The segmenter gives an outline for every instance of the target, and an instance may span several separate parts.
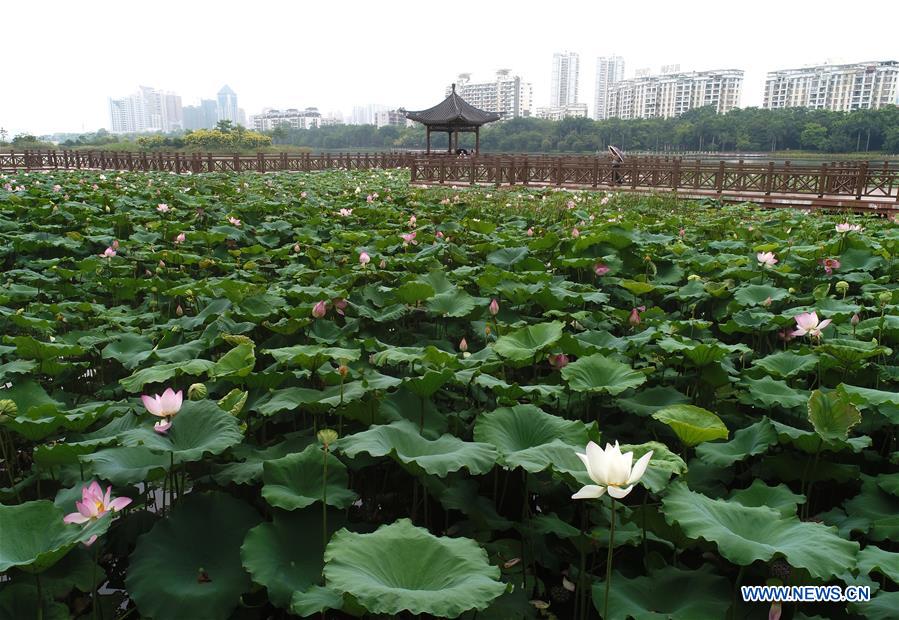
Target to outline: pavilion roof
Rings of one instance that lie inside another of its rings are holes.
[[[428,109],[417,111],[406,111],[406,118],[420,122],[428,126],[478,126],[501,119],[501,115],[494,112],[490,112],[479,109],[464,101],[455,91],[455,83],[453,85],[451,94],[443,101],[435,106]]]

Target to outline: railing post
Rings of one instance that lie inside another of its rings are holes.
[[[181,172],[181,160],[179,152],[175,152],[174,157],[174,170],[176,174],[180,174]]]
[[[519,178],[521,182],[525,185],[529,184],[530,171],[529,170],[529,164],[528,155],[524,155],[521,167],[521,175]]]
[[[235,153],[233,156],[233,163],[234,171],[239,173],[240,171],[240,159],[239,154]]]
[[[288,170],[288,157],[286,152],[282,152],[280,155],[280,167],[281,171],[285,171]]]
[[[516,158],[513,155],[510,159],[510,163],[509,184],[511,185],[515,185],[517,178]]]
[[[264,154],[261,152],[257,152],[257,173],[265,173],[265,165]]]
[[[725,162],[720,159],[718,169],[716,174],[715,187],[716,193],[720,194],[722,191],[724,172],[724,168]]]
[[[638,181],[638,158],[634,157],[631,161],[631,189],[636,189]]]
[[[858,168],[855,198],[856,200],[860,200],[866,190],[868,178],[868,172],[869,162],[865,160]]]
[[[410,183],[416,183],[418,171],[417,164],[414,160],[411,165],[411,178]]]
[[[475,162],[472,156],[469,163],[469,181],[470,185],[475,185]]]
[[[768,196],[771,194],[773,185],[774,175],[774,162],[769,162],[765,182],[765,195]]]
[[[675,157],[673,159],[671,183],[672,183],[672,190],[676,192],[680,185],[680,168],[681,158]]]
[[[818,198],[822,198],[825,194],[827,190],[828,169],[828,165],[825,161],[821,167],[818,178]]]
[[[561,157],[556,160],[556,185],[561,187],[563,180],[563,176],[562,159]]]
[[[599,169],[599,156],[593,157],[592,176],[592,188],[596,189],[598,185]]]
[[[440,162],[439,177],[439,183],[444,185],[445,180],[446,168],[445,170],[446,164],[445,159],[441,158]]]

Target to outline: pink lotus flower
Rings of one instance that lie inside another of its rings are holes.
[[[464,353],[468,351],[468,344],[465,338],[463,337],[460,342],[459,345],[459,350]]]
[[[562,353],[563,354],[550,354],[548,357],[548,361],[551,367],[556,370],[560,370],[566,366],[567,366],[569,362],[569,358],[566,354]]]
[[[343,316],[346,314],[344,312],[349,303],[345,299],[341,298],[336,298],[332,300],[332,304],[334,307],[338,315]]]
[[[847,233],[851,231],[858,232],[863,230],[861,226],[857,224],[851,224],[847,222],[835,225],[836,232],[841,233]]]
[[[608,266],[603,263],[596,263],[593,267],[594,272],[596,276],[601,277],[607,274],[611,270]]]
[[[61,189],[62,189],[60,185],[57,184],[53,186],[53,192],[57,193],[61,191]]]
[[[417,233],[412,231],[411,233],[405,233],[401,235],[403,242],[404,246],[411,244],[416,244],[415,238]]]
[[[167,388],[160,397],[158,394],[153,396],[146,395],[142,395],[141,399],[145,407],[149,413],[155,416],[166,418],[175,416],[181,410],[183,399],[183,395],[181,390],[174,392],[171,388]]]
[[[327,311],[327,301],[323,300],[316,303],[312,309],[312,313],[313,317],[318,318],[324,317]]]
[[[832,320],[828,319],[820,321],[815,311],[808,313],[802,313],[796,316],[795,320],[798,328],[792,332],[792,336],[800,336],[809,335],[814,338],[820,338],[822,335],[822,330],[830,324]]]
[[[831,275],[835,269],[840,268],[841,264],[838,259],[829,258],[825,258],[820,261],[827,275]]]
[[[580,236],[580,232],[577,228],[573,228],[571,232],[571,236],[574,238],[578,238]]]
[[[640,314],[646,310],[645,306],[640,306],[632,309],[631,313],[628,320],[630,324],[635,326],[641,324],[641,318]]]
[[[228,219],[229,223],[236,227],[240,227],[241,225],[241,220],[235,217],[231,216]]]
[[[526,234],[530,237],[534,235],[534,231],[533,228],[528,228]]]
[[[351,215],[353,210],[345,208],[341,208],[338,213],[341,217],[347,217]]]
[[[374,197],[372,194],[368,194],[366,199],[367,201],[367,203],[371,203],[374,201]]]
[[[106,248],[104,252],[100,254],[100,257],[109,258],[116,256],[116,250],[111,247],[111,246]]]
[[[573,209],[575,208],[575,204],[574,200],[568,200],[566,205],[568,209]]]
[[[605,205],[608,204],[609,200],[609,198],[610,197],[606,196],[602,198],[600,202],[601,205]]]
[[[359,261],[360,263],[363,267],[367,265],[370,261],[371,260],[369,254],[368,254],[364,251],[359,254]]]
[[[444,234],[442,231],[437,231],[435,234],[436,239],[443,239],[445,235]]]
[[[495,316],[499,313],[500,307],[498,302],[494,297],[488,307],[488,311],[489,311],[491,315]]]
[[[125,508],[133,501],[126,497],[112,499],[111,494],[111,486],[106,489],[105,494],[98,482],[94,481],[91,484],[82,488],[82,500],[75,503],[77,511],[66,515],[63,520],[65,524],[82,524],[99,519],[108,512],[117,512]],[[97,538],[93,536],[84,545],[90,546]]]
[[[166,434],[171,427],[173,423],[167,418],[157,421],[154,425],[154,431],[160,434]]]
[[[409,220],[408,222],[408,226],[413,228],[415,227],[417,223],[417,219],[415,215],[411,215]]]
[[[159,203],[157,207],[157,211],[161,213],[166,213],[171,210],[170,209],[170,208],[167,204],[163,203]]]
[[[686,237],[685,236],[685,230],[684,228],[680,228],[678,234],[680,238]]]
[[[775,254],[772,252],[758,252],[757,255],[757,260],[760,265],[764,266],[769,268],[774,266],[779,260],[775,258]]]
[[[305,199],[307,197],[307,193],[304,191],[302,191],[300,195],[301,198]]]
[[[175,244],[178,244],[182,243],[186,240],[186,236],[185,233],[181,232],[176,237],[174,241]]]

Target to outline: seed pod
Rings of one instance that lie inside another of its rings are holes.
[[[193,383],[188,389],[188,394],[189,400],[194,401],[205,399],[207,397],[208,393],[207,387],[202,383]]]

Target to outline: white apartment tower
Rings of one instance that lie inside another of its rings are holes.
[[[899,61],[879,61],[840,65],[825,65],[796,69],[774,71],[767,74],[763,103],[764,108],[772,109],[794,107],[802,107],[840,111],[850,111],[862,109],[876,109],[899,102]]]
[[[569,52],[553,54],[552,80],[551,85],[550,107],[562,107],[578,103],[579,78],[579,57],[577,53]]]
[[[619,56],[612,55],[607,57],[598,57],[597,60],[593,118],[597,120],[602,120],[607,118],[606,114],[608,103],[609,90],[610,86],[624,79],[624,59]]]
[[[674,73],[652,76],[646,76],[620,81],[610,86],[606,111],[606,118],[630,119],[634,118],[675,117],[691,109],[713,105],[717,113],[722,114],[739,106],[743,79],[743,70],[713,70],[709,71]]]
[[[236,93],[226,84],[217,94],[217,98],[218,120],[228,120],[235,124],[241,123],[240,109],[238,106]]]
[[[487,111],[495,112],[501,115],[502,119],[506,119],[531,116],[531,111],[533,92],[532,83],[524,82],[520,76],[511,74],[510,69],[499,69],[496,74],[496,80],[489,82],[471,82],[471,74],[463,73],[458,75],[456,85],[456,93],[474,107]],[[448,86],[446,90],[447,97],[451,93],[452,87]]]
[[[118,98],[109,98],[110,131],[114,133],[167,132],[183,129],[184,123],[181,96],[141,85],[136,93]]]

